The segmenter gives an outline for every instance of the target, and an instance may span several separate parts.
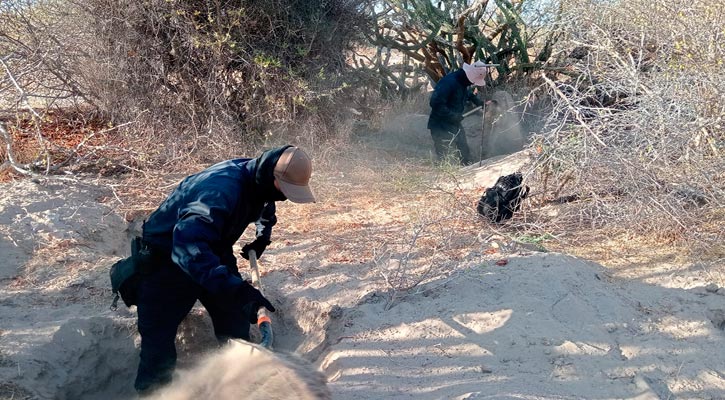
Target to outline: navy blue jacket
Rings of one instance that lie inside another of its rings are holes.
[[[467,89],[472,83],[468,80],[463,69],[459,70],[448,74],[438,81],[431,96],[430,101],[431,113],[427,125],[428,129],[444,130],[455,133],[460,128],[460,121],[456,118],[462,115],[464,110],[466,101],[471,101],[478,106],[482,105],[482,101]]]
[[[276,223],[275,200],[286,200],[274,186],[273,168],[286,146],[265,152],[258,159],[238,159],[225,161],[212,166],[203,171],[185,178],[144,224],[143,233],[144,241],[156,252],[172,256],[171,260],[204,288],[214,294],[230,294],[242,284],[242,279],[231,272],[237,270],[232,247],[250,223],[255,222],[257,227],[257,237],[270,238],[272,227]]]

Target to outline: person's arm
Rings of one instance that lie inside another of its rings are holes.
[[[276,206],[274,201],[269,201],[265,206],[263,210],[259,219],[255,222],[256,230],[256,238],[262,238],[266,240],[271,242],[271,238],[272,228],[277,222],[276,213]]]
[[[173,239],[172,260],[196,282],[213,294],[232,293],[242,285],[242,279],[232,274],[224,263],[230,260],[222,261],[212,248],[212,244],[219,243],[225,222],[230,220],[230,209],[232,209],[232,199],[220,192],[210,191],[203,193],[194,201],[187,204],[179,210],[178,220],[173,230]]]
[[[268,245],[271,244],[271,239],[272,227],[277,223],[275,201],[271,201],[266,203],[259,218],[255,221],[256,231],[256,238],[254,241],[243,246],[241,256],[246,259],[249,259],[249,250],[255,250],[256,256],[260,257]]]
[[[238,267],[237,266],[237,259],[234,254],[233,246],[227,246],[227,248],[222,250],[222,254],[220,256],[220,264],[234,268]]]
[[[429,104],[436,115],[443,119],[455,124],[459,123],[461,119],[461,114],[452,111],[448,105],[448,100],[453,89],[452,85],[451,85],[446,82],[439,81],[431,96]]]
[[[475,94],[474,94],[472,90],[467,90],[467,96],[468,100],[472,102],[475,106],[483,106],[483,101]]]

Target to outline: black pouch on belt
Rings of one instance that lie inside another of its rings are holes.
[[[112,290],[114,297],[110,308],[116,310],[119,297],[123,300],[127,307],[137,304],[137,296],[138,286],[143,275],[148,274],[151,270],[153,263],[153,258],[150,250],[145,246],[141,237],[134,237],[131,242],[131,256],[120,260],[113,264],[109,272],[110,276]]]

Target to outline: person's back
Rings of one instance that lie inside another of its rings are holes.
[[[431,96],[429,103],[431,110],[428,122],[428,129],[437,129],[456,132],[460,121],[458,118],[463,113],[468,96],[468,87],[470,83],[467,78],[464,71],[461,69],[445,76],[438,81]]]
[[[155,248],[170,252],[173,245],[173,231],[178,221],[181,209],[187,207],[192,207],[204,198],[203,204],[210,206],[214,205],[237,213],[242,212],[246,215],[239,215],[239,225],[243,224],[247,225],[256,219],[264,205],[264,199],[254,199],[253,191],[248,190],[254,178],[253,172],[248,170],[247,165],[251,159],[236,159],[221,162],[184,179],[180,184],[158,208],[152,213],[144,224],[143,235],[144,241]],[[228,231],[234,226],[226,221],[224,227],[226,231],[221,237],[236,241],[233,233]],[[244,207],[237,206],[240,201],[244,202]],[[246,194],[244,200],[240,198],[242,192]]]
[[[437,159],[441,160],[446,157],[455,143],[460,160],[464,165],[472,163],[472,161],[464,130],[461,125],[466,101],[471,101],[478,106],[482,106],[482,101],[468,91],[468,87],[473,84],[483,86],[486,68],[478,66],[479,62],[473,65],[464,64],[462,68],[443,77],[436,85],[430,99],[431,112],[427,126],[431,133]]]

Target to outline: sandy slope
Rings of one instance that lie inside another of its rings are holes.
[[[264,284],[280,310],[274,317],[277,350],[296,352],[322,369],[334,399],[657,399],[725,399],[725,290],[688,270],[649,284],[644,273],[626,280],[615,278],[603,266],[565,255],[504,246],[493,252],[484,234],[490,227],[465,208],[454,222],[456,235],[444,237],[453,244],[427,255],[425,249],[437,249],[435,241],[423,243],[405,274],[415,276],[427,261],[439,267],[413,290],[418,294],[394,293],[385,278],[399,269],[394,259],[377,257],[383,243],[404,242],[420,214],[412,214],[435,184],[395,180],[406,171],[430,172],[429,166],[375,153],[359,156],[358,162],[338,165],[335,159],[321,161],[327,167],[315,176],[321,202],[311,206],[281,204],[274,242],[261,261]],[[137,343],[132,310],[108,311],[107,267],[128,250],[127,222],[113,210],[108,191],[101,186],[20,181],[1,185],[0,202],[0,399],[44,398],[75,399],[132,398],[131,384],[137,360]],[[214,347],[205,315],[197,310],[182,328],[180,342],[182,367],[191,366],[201,352]],[[468,170],[464,175],[471,197],[506,168],[499,161],[493,170]],[[382,194],[374,187],[380,180],[390,181]]]

